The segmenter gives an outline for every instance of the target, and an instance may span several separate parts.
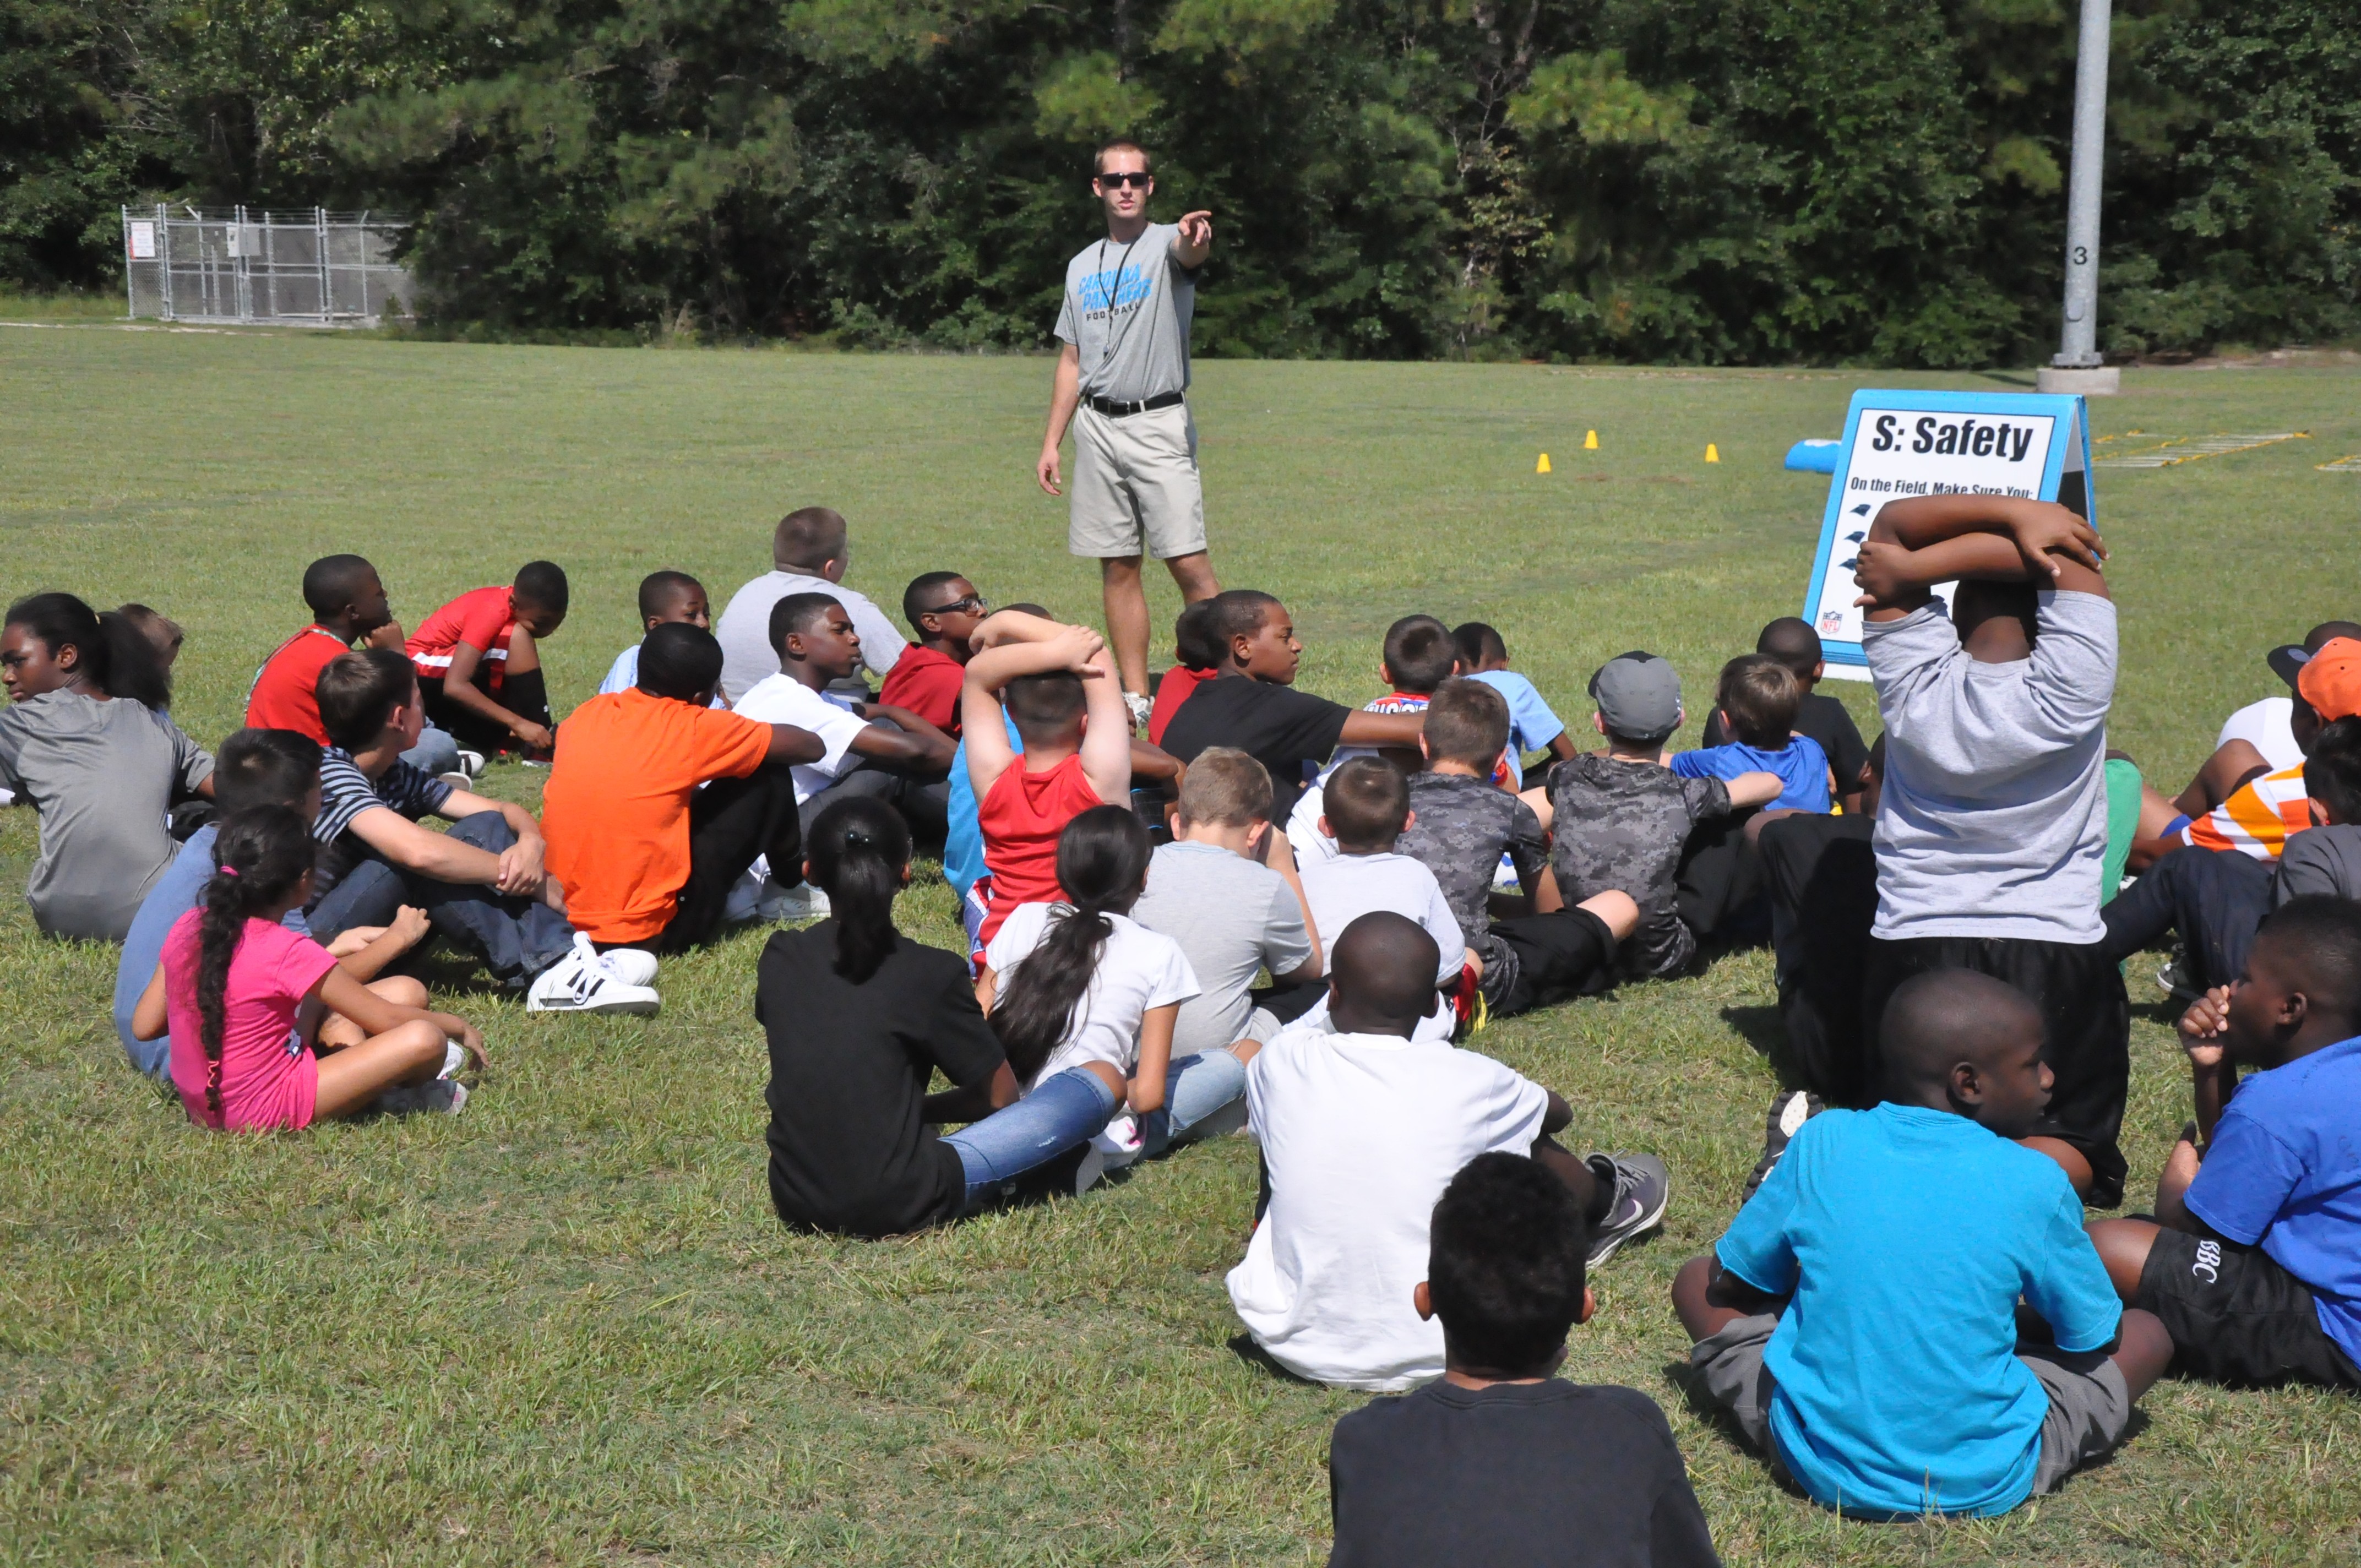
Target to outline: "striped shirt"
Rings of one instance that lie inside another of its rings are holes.
[[[312,832],[320,847],[314,868],[313,906],[371,851],[366,842],[351,832],[352,823],[365,811],[378,807],[389,808],[412,820],[441,810],[453,792],[453,786],[398,759],[374,782],[364,774],[347,751],[332,745],[323,750],[320,771],[323,806]]]
[[[2272,860],[2279,857],[2288,837],[2313,827],[2301,765],[2263,774],[2242,786],[2211,814],[2190,824],[2180,835],[2185,844],[2214,850],[2235,850],[2257,859]]]

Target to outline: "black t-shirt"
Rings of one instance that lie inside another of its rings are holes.
[[[1439,1380],[1404,1397],[1381,1398],[1339,1420],[1332,1439],[1330,1475],[1335,1541],[1330,1568],[1427,1568],[1454,1563],[1490,1567],[1718,1568],[1719,1561],[1666,1419],[1647,1396],[1620,1387],[1580,1387],[1554,1378],[1537,1384],[1503,1384],[1471,1391]]]
[[[767,1035],[772,1073],[766,1090],[770,1179],[775,1210],[788,1223],[866,1237],[906,1233],[957,1217],[966,1185],[958,1156],[922,1119],[923,1098],[934,1067],[962,1087],[987,1082],[1005,1057],[977,1003],[965,963],[953,954],[903,938],[871,979],[857,987],[833,970],[837,923],[829,919],[804,930],[774,933],[759,961],[756,1013]]]
[[[1803,696],[1794,729],[1818,743],[1828,760],[1837,781],[1839,797],[1859,792],[1870,753],[1850,714],[1839,699],[1815,691]],[[1708,718],[1700,745],[1707,747],[1724,745],[1732,739],[1717,707]]]
[[[1224,746],[1245,751],[1261,762],[1271,776],[1275,793],[1274,820],[1283,822],[1305,787],[1304,762],[1324,762],[1334,750],[1352,709],[1297,689],[1243,676],[1226,675],[1201,684],[1173,716],[1165,732],[1162,748],[1186,763],[1209,747]]]

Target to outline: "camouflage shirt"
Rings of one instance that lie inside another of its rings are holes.
[[[1547,854],[1547,842],[1534,811],[1514,795],[1473,776],[1422,772],[1410,779],[1410,802],[1414,819],[1397,842],[1396,851],[1420,861],[1433,873],[1470,948],[1484,960],[1483,988],[1488,999],[1502,994],[1518,977],[1517,953],[1489,931],[1488,898],[1504,850],[1516,862],[1521,884],[1529,889]]]
[[[1552,864],[1561,894],[1569,906],[1609,890],[1621,890],[1639,905],[1639,923],[1621,950],[1626,972],[1642,977],[1667,974],[1686,963],[1696,951],[1695,937],[1677,916],[1675,881],[1684,846],[1695,823],[1728,814],[1731,807],[1726,783],[1717,778],[1686,779],[1664,766],[1587,753],[1554,767],[1548,784],[1554,813]]]

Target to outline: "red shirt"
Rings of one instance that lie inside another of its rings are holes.
[[[431,614],[407,641],[405,650],[422,678],[441,680],[446,676],[455,647],[463,641],[482,652],[478,684],[494,692],[502,686],[510,641],[516,625],[512,587],[498,586],[476,589],[450,601]]]
[[[1217,677],[1216,670],[1193,671],[1179,665],[1167,670],[1161,678],[1153,700],[1148,729],[1148,738],[1151,744],[1161,746],[1165,730],[1176,712],[1201,684]]]
[[[905,707],[953,736],[960,734],[961,699],[965,668],[950,656],[922,645],[913,644],[906,648],[884,680],[878,700],[884,705]]]
[[[988,912],[979,929],[977,947],[987,945],[1013,909],[1027,902],[1054,902],[1064,898],[1056,872],[1057,843],[1066,825],[1080,814],[1104,804],[1086,774],[1079,752],[1042,773],[1027,772],[1022,754],[1013,760],[983,799],[977,813],[989,877]]]
[[[339,635],[315,623],[294,634],[262,663],[250,689],[244,722],[247,727],[280,729],[301,732],[324,746],[328,743],[319,716],[315,685],[322,669],[348,648]]]

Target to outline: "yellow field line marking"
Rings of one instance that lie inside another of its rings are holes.
[[[2308,432],[2257,433],[2226,433],[2202,437],[2169,438],[2141,451],[2118,454],[2095,461],[2093,466],[2114,468],[2160,468],[2250,450],[2293,440],[2311,438]]]
[[[2320,472],[2361,472],[2361,454],[2355,454],[2316,466]]]

